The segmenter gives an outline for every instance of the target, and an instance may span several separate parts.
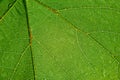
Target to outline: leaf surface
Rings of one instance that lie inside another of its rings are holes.
[[[98,0],[100,1],[92,0],[83,0],[85,1],[77,0],[1,0],[0,3],[0,80],[119,80],[120,73],[119,69],[120,65],[119,66],[120,59],[119,55],[120,51],[120,26],[119,28],[120,23],[119,21],[120,17],[119,4],[120,6],[119,0]]]

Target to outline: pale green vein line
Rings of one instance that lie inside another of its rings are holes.
[[[34,36],[33,38],[39,45],[40,46],[46,50],[47,53],[51,52],[46,48],[45,49],[44,44],[43,46],[40,41],[38,41]]]
[[[119,14],[120,14],[120,11],[117,9],[107,6],[101,6],[103,7],[99,6],[80,6],[82,7],[74,8],[65,8],[57,10],[59,13],[61,11],[74,10],[87,9],[105,9],[114,11]]]
[[[21,55],[14,69],[12,74],[11,75],[9,79],[8,77],[8,80],[12,80],[14,76],[16,71],[17,71],[18,66],[19,66],[22,59],[25,54],[25,53],[29,47],[31,45],[27,45],[27,46],[23,51],[21,54]]]
[[[102,47],[111,54],[108,54],[115,60],[119,63],[120,62],[116,59],[115,58],[112,54],[112,52],[110,51],[103,45],[93,37],[88,33],[90,32],[86,32],[80,29],[75,25],[69,21],[69,20],[65,18],[56,10],[41,2],[37,0],[33,0],[42,6],[46,8],[53,13],[62,19],[66,22],[71,25],[74,30],[80,31],[85,34],[85,35],[90,37]]]
[[[11,8],[8,8],[5,12],[0,18],[0,23],[8,13],[14,6],[16,4],[17,0],[13,1],[15,2],[9,7]]]
[[[86,53],[85,53],[80,45],[80,42],[78,36],[78,31],[76,31],[76,37],[78,46],[81,51],[83,56],[85,57],[86,61],[86,63],[90,65],[93,71],[95,71],[96,67],[90,62],[88,58]],[[95,73],[96,73],[97,72],[95,72]]]

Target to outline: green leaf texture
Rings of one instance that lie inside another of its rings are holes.
[[[120,78],[120,38],[120,0],[0,0],[0,80],[119,80]]]

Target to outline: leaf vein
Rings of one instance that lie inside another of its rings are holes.
[[[14,78],[15,73],[17,70],[18,66],[19,66],[22,59],[25,54],[25,53],[29,47],[31,45],[27,45],[27,46],[23,51],[21,54],[19,59],[13,70],[13,72],[10,77],[9,79],[8,77],[8,80],[12,80],[13,76]]]
[[[13,1],[15,2],[9,7],[11,8],[8,8],[0,18],[0,23],[3,19],[14,6],[16,4],[17,0]]]

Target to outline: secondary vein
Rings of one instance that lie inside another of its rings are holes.
[[[0,18],[0,23],[3,19],[7,14],[14,6],[17,1],[18,0],[15,0],[11,6],[9,6],[11,7],[7,9]]]

